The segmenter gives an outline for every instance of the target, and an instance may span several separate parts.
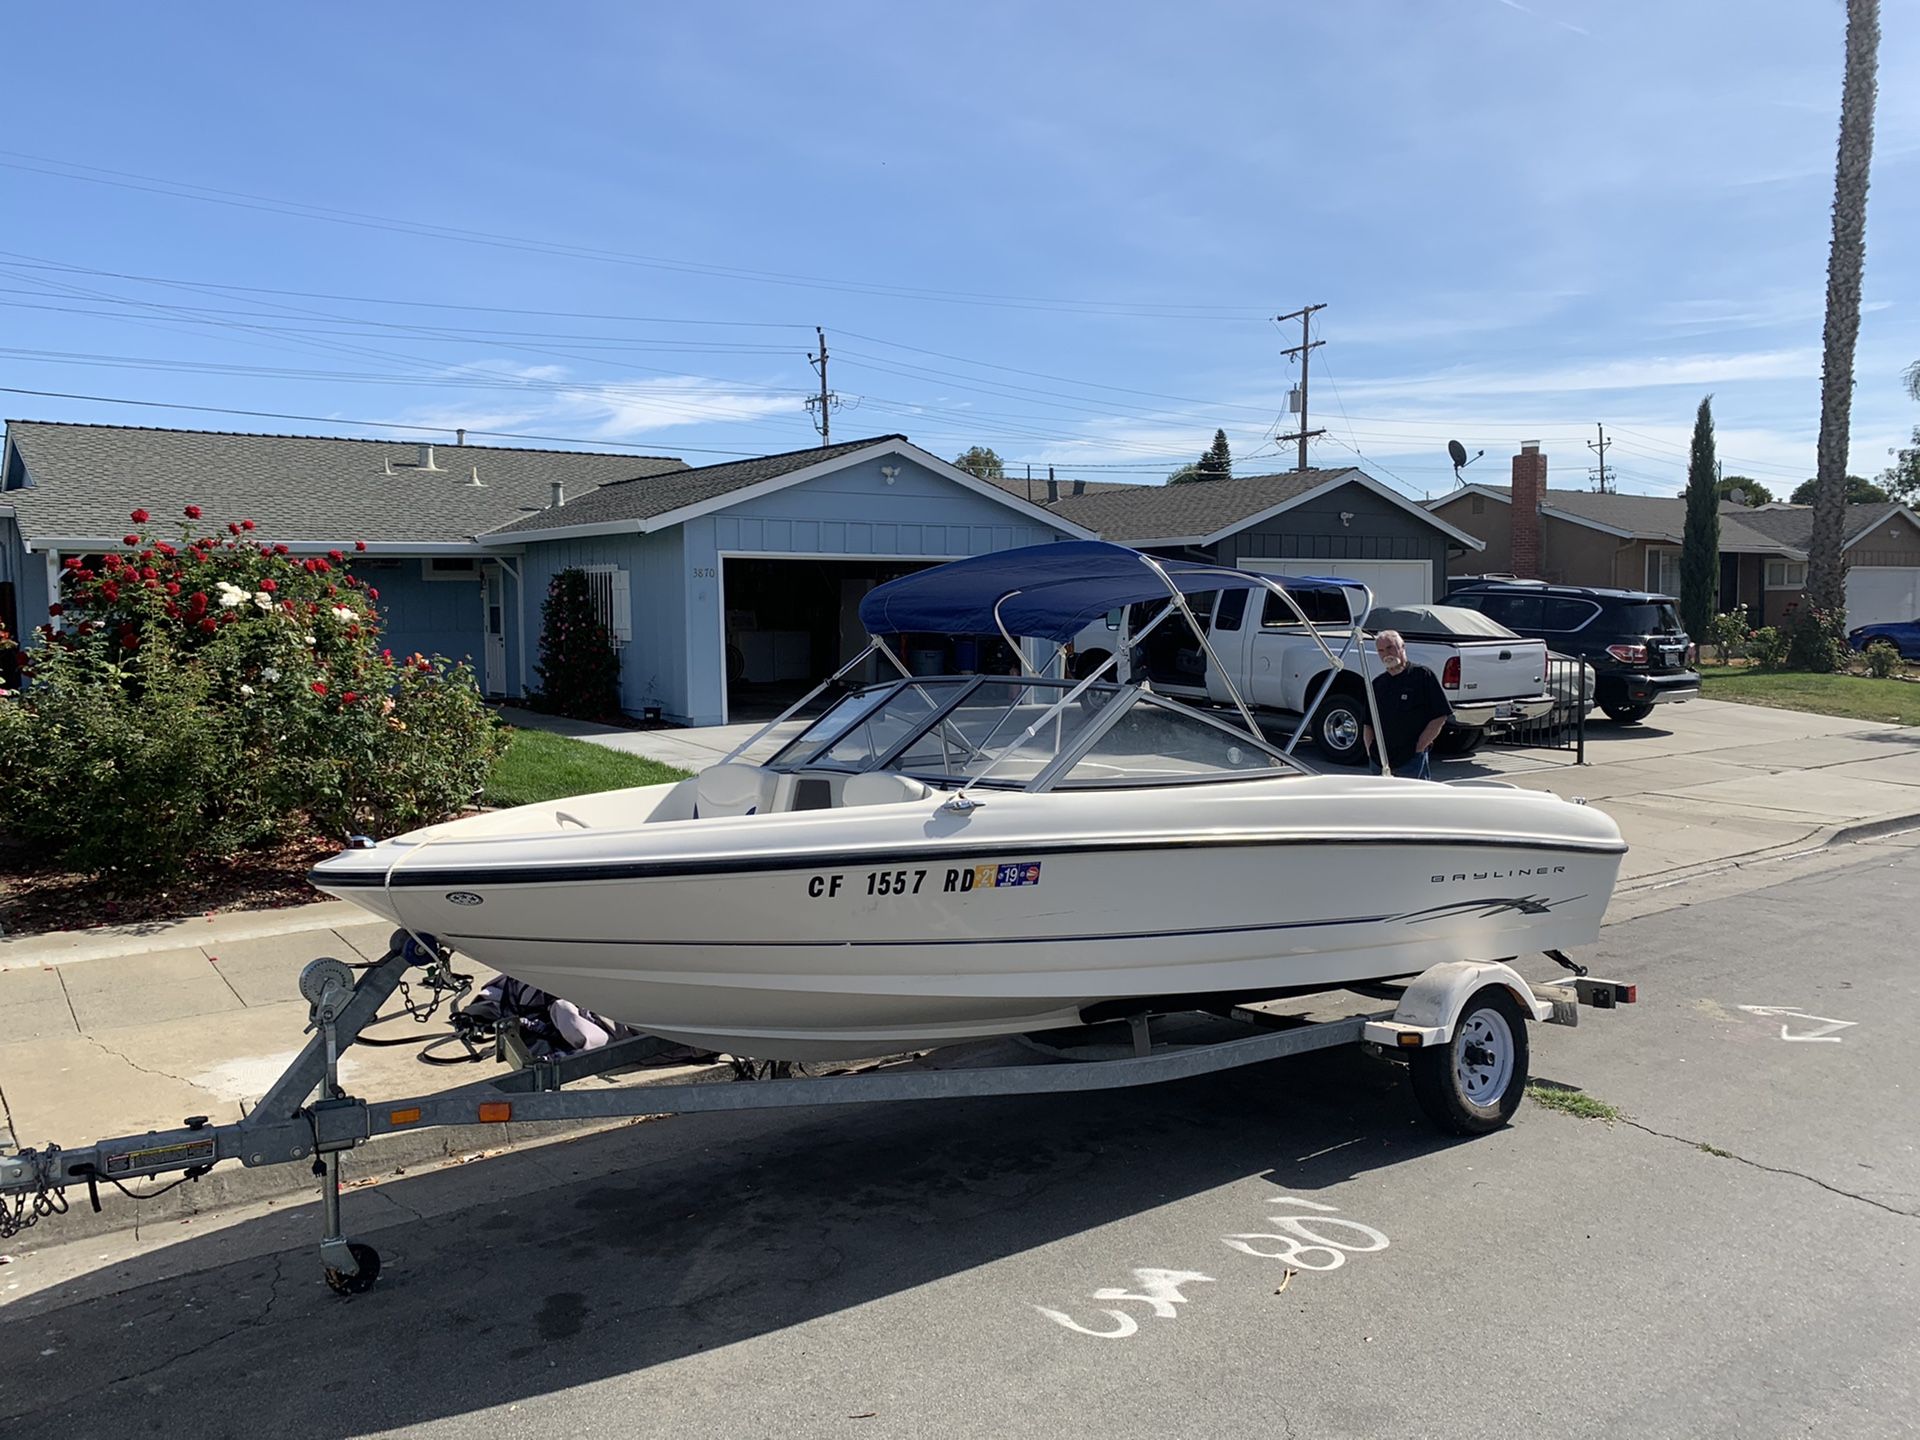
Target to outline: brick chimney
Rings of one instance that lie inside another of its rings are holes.
[[[1511,485],[1511,568],[1516,577],[1531,579],[1542,578],[1543,564],[1539,512],[1547,486],[1547,461],[1537,441],[1526,441],[1512,460]]]

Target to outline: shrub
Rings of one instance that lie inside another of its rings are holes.
[[[1733,610],[1713,617],[1709,623],[1706,639],[1714,645],[1723,665],[1734,657],[1746,655],[1750,635],[1744,607],[1736,606]]]
[[[612,637],[593,604],[585,572],[567,568],[551,578],[542,613],[541,657],[534,667],[541,678],[539,709],[590,721],[612,721],[621,718],[619,698],[619,659]]]
[[[1865,650],[1865,662],[1869,674],[1876,678],[1891,678],[1900,671],[1902,663],[1900,652],[1894,645],[1884,639],[1874,641]]]
[[[253,522],[240,520],[219,535],[192,536],[183,524],[178,545],[130,531],[124,552],[68,561],[41,648],[26,653],[27,691],[0,705],[0,809],[10,827],[81,869],[162,873],[303,830],[382,833],[441,818],[472,801],[501,743],[467,669],[416,655],[399,662],[379,646],[378,591],[359,583],[342,551],[303,558],[253,538]]]
[[[1778,627],[1768,626],[1755,629],[1749,636],[1746,643],[1748,653],[1763,669],[1778,669],[1784,664],[1787,654],[1787,642]]]
[[[1809,606],[1801,611],[1787,632],[1787,662],[1790,668],[1816,673],[1832,673],[1847,670],[1851,654],[1845,640],[1844,616]]]

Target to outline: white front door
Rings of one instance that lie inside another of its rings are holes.
[[[484,663],[481,681],[484,692],[489,695],[504,695],[507,690],[506,642],[504,622],[505,583],[502,568],[497,565],[483,565],[481,569],[483,613]]]

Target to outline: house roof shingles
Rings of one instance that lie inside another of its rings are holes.
[[[1128,544],[1207,536],[1229,528],[1261,512],[1342,477],[1359,473],[1349,466],[1174,485],[1106,485],[1079,496],[1065,495],[1045,509],[1100,534],[1103,539]]]
[[[1680,496],[1639,495],[1548,489],[1543,498],[1543,508],[1630,532],[1635,538],[1682,543],[1685,522],[1685,499]],[[1724,501],[1720,506],[1721,550],[1788,554],[1796,558],[1803,558],[1812,537],[1812,507],[1778,503],[1748,508]],[[1874,527],[1900,508],[1895,502],[1848,505],[1845,534],[1850,539]],[[1481,485],[1475,488],[1506,498],[1510,496],[1509,486]],[[1441,500],[1457,498],[1461,491]]]
[[[571,495],[559,511],[549,509],[500,525],[487,533],[487,538],[500,539],[519,533],[647,520],[884,443],[906,441],[903,435],[885,435],[796,451],[638,477],[604,485],[576,501]]]
[[[560,480],[570,496],[613,483],[686,470],[678,458],[480,446],[434,445],[435,471],[418,469],[418,443],[9,420],[6,431],[34,484],[0,493],[27,537],[111,538],[123,533],[130,509],[141,505],[163,519],[178,516],[186,504],[199,504],[210,522],[250,517],[273,538],[291,542],[377,541],[391,543],[459,542],[548,505],[551,481]],[[468,483],[477,465],[481,485]]]

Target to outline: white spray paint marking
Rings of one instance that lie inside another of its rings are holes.
[[[1278,1196],[1268,1201],[1272,1231],[1222,1237],[1223,1244],[1245,1255],[1282,1261],[1289,1269],[1288,1280],[1294,1270],[1332,1271],[1343,1266],[1350,1254],[1373,1254],[1389,1247],[1389,1237],[1373,1227],[1332,1214],[1336,1206],[1292,1196]],[[1178,1305],[1193,1303],[1182,1288],[1199,1283],[1216,1283],[1211,1276],[1191,1271],[1136,1267],[1132,1272],[1136,1288],[1107,1287],[1092,1292],[1092,1300],[1146,1305],[1157,1319],[1179,1319]],[[1096,1338],[1125,1339],[1139,1333],[1139,1321],[1122,1309],[1103,1308],[1098,1312],[1113,1321],[1112,1329],[1093,1328],[1056,1309],[1035,1305],[1035,1310],[1068,1330]],[[1291,1210],[1317,1212],[1303,1215],[1284,1213]],[[1306,1258],[1311,1255],[1326,1257],[1317,1263]]]
[[[1785,1016],[1800,1020],[1816,1022],[1820,1028],[1802,1033],[1794,1033],[1789,1023],[1781,1023],[1780,1037],[1783,1041],[1796,1042],[1819,1041],[1841,1043],[1841,1037],[1834,1032],[1860,1023],[1822,1017],[1791,1007],[1751,1006],[1737,1006],[1741,1011],[1765,1018]]]

